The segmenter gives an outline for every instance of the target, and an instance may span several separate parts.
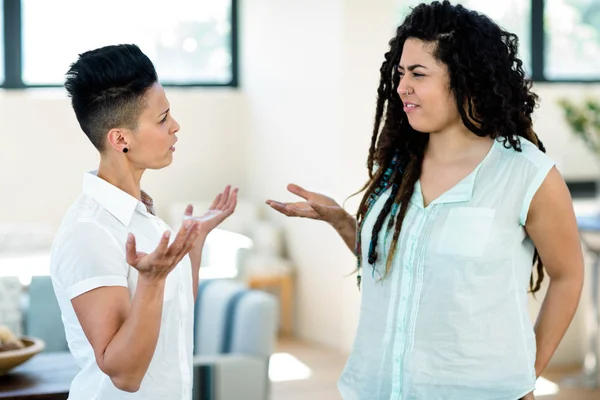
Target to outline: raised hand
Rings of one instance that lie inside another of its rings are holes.
[[[323,194],[309,191],[295,184],[290,184],[287,189],[292,193],[304,199],[306,201],[292,202],[286,203],[267,199],[266,203],[275,210],[289,217],[301,217],[324,221],[329,223],[334,226],[338,225],[341,222],[347,220],[348,214],[335,200]]]
[[[191,204],[187,206],[184,217],[184,221],[191,220],[197,223],[198,228],[200,235],[207,235],[227,218],[232,215],[235,210],[237,203],[238,188],[231,190],[231,186],[228,185],[222,193],[218,194],[209,208],[209,210],[200,216],[193,216],[193,208]]]
[[[136,251],[136,243],[135,236],[129,233],[126,245],[126,259],[129,265],[138,270],[139,274],[144,277],[155,280],[166,279],[167,275],[172,271],[183,257],[190,251],[195,240],[199,236],[198,223],[194,221],[186,221],[181,227],[173,243],[169,245],[169,240],[171,235],[171,231],[166,231],[163,235],[157,247],[153,252],[148,254],[143,252]]]

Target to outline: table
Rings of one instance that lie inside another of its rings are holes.
[[[293,336],[293,300],[294,296],[293,292],[294,288],[293,281],[293,275],[291,272],[284,274],[256,274],[250,275],[247,279],[248,286],[253,289],[264,289],[270,287],[275,287],[279,289],[281,308],[281,323],[280,336],[289,338]]]
[[[60,352],[58,353],[42,353],[38,354],[28,361],[11,371],[6,376],[0,376],[0,399],[5,400],[67,400],[71,382],[79,370],[72,355],[68,352]]]

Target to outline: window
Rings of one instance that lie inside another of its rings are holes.
[[[111,44],[136,43],[154,63],[161,83],[171,86],[237,86],[236,51],[236,0],[172,0],[168,2],[156,0],[105,0],[101,2],[90,2],[78,0],[5,0],[5,10],[12,14],[5,17],[20,20],[18,43],[17,54],[12,52],[11,59],[18,55],[20,63],[6,62],[16,78],[7,83],[9,87],[61,86],[69,66],[81,52]]]
[[[4,23],[3,18],[2,11],[0,8],[0,84],[3,84],[5,80],[4,63]]]
[[[600,0],[506,0],[502,2],[485,0],[464,0],[454,2],[487,15],[506,30],[519,35],[519,51],[526,73],[536,81],[561,82],[593,82],[600,81]],[[411,9],[425,0],[397,0],[397,9],[401,22]]]
[[[570,79],[591,80],[600,80],[600,0],[546,0],[544,16],[546,43],[545,51],[544,76],[551,80],[566,80]]]

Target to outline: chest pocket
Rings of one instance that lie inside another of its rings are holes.
[[[496,209],[475,207],[457,207],[449,210],[449,214],[440,234],[440,239],[437,248],[438,254],[450,255],[454,255],[466,257],[479,257],[483,255],[487,243],[492,229]]]

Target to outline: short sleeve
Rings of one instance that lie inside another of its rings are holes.
[[[125,256],[125,242],[121,245],[109,231],[97,223],[92,221],[78,223],[62,234],[53,256],[55,258],[52,262],[54,266],[54,279],[60,283],[71,299],[94,289],[105,286],[120,286],[127,287],[127,280],[129,269]]]
[[[551,169],[555,166],[555,162],[545,154],[535,148],[534,152],[530,150],[531,152],[527,157],[530,163],[530,167],[523,172],[528,175],[519,217],[519,221],[522,226],[525,226],[532,200],[535,195],[547,176]]]

